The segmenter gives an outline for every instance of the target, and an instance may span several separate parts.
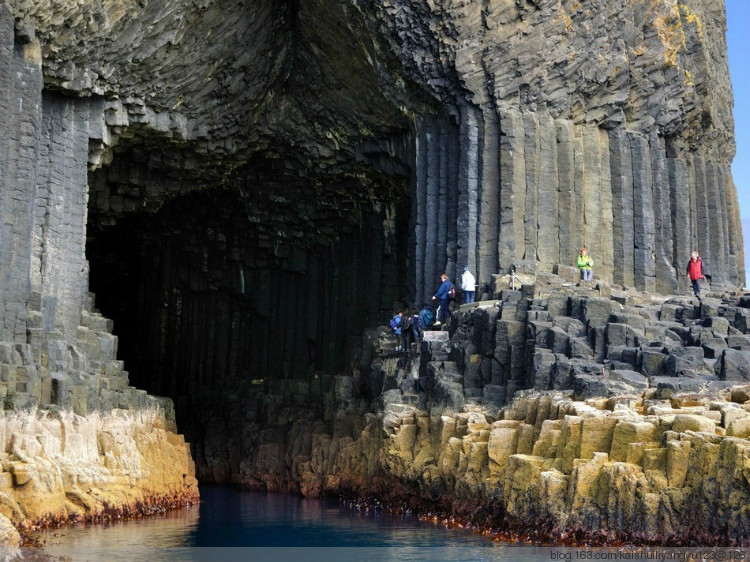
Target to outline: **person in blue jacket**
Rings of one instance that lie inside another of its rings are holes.
[[[446,274],[444,272],[441,276],[442,284],[436,293],[432,298],[432,300],[439,300],[439,307],[437,312],[435,325],[439,325],[441,322],[446,322],[450,319],[451,315],[449,307],[449,301],[453,295],[454,290],[453,285]]]
[[[405,351],[405,344],[402,345],[405,325],[407,321],[407,317],[402,310],[398,310],[396,315],[391,320],[389,324],[395,335],[397,340],[397,346],[394,351],[398,352]]]

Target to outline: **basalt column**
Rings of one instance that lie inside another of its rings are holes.
[[[460,122],[426,121],[416,140],[415,224],[417,296],[419,302],[433,293],[443,270],[452,277],[459,275],[463,265],[469,265],[482,285],[494,272],[509,273],[512,263],[527,259],[538,262],[543,270],[552,271],[556,264],[573,265],[580,247],[586,245],[595,261],[595,274],[604,279],[650,292],[672,293],[685,287],[684,266],[691,248],[699,249],[715,286],[742,284],[741,274],[734,266],[741,258],[740,233],[736,219],[736,196],[727,167],[709,155],[676,149],[673,140],[654,133],[648,136],[622,127],[608,129],[552,118],[549,114],[499,107],[493,112],[462,108]],[[445,147],[454,144],[453,158]],[[453,165],[458,158],[457,175]]]
[[[26,337],[26,305],[30,296],[29,272],[32,256],[31,236],[35,212],[36,162],[39,155],[39,139],[42,126],[41,95],[42,80],[41,61],[38,44],[16,42],[13,19],[4,5],[0,5],[0,127],[3,132],[0,136],[0,288],[0,341],[24,342]]]
[[[223,189],[186,195],[167,203],[156,213],[128,213],[111,226],[93,228],[87,254],[92,264],[91,283],[101,310],[114,320],[115,332],[121,339],[121,353],[135,386],[175,399],[179,424],[192,441],[201,441],[202,408],[231,411],[232,400],[244,400],[240,415],[253,417],[255,408],[251,393],[262,389],[290,400],[306,401],[320,396],[321,388],[334,375],[346,372],[355,361],[354,351],[361,349],[360,337],[365,327],[382,322],[406,291],[404,259],[406,243],[404,212],[397,200],[382,203],[346,200],[342,179],[317,191],[304,180],[291,177],[278,184],[280,175],[266,183],[253,181],[253,188]],[[121,171],[138,167],[132,163],[128,166],[114,166],[94,175],[94,185],[114,187],[118,178],[127,182],[132,175],[120,176]]]
[[[469,242],[470,224],[476,225],[476,197],[470,197],[467,192],[469,183],[468,170],[477,170],[469,162],[477,157],[477,129],[468,124],[461,131],[450,117],[425,119],[420,125],[415,136],[415,165],[412,218],[414,229],[414,255],[416,288],[415,303],[421,303],[430,299],[440,284],[439,275],[444,272],[454,279],[457,260],[468,260],[469,252],[467,246]],[[469,139],[467,149],[462,151],[459,136],[464,136]],[[469,209],[470,203],[475,211],[470,215]],[[459,247],[459,235],[463,241],[463,246]],[[476,194],[476,176],[473,186]],[[465,180],[459,184],[459,176]]]
[[[725,13],[719,3],[713,1],[580,3],[571,1],[466,3],[434,1],[426,6],[411,0],[382,1],[381,19],[390,30],[410,77],[426,84],[452,117],[459,167],[454,189],[458,196],[457,213],[443,218],[457,229],[455,238],[417,241],[418,295],[434,290],[434,273],[443,267],[470,265],[482,286],[495,273],[508,273],[515,262],[528,259],[549,272],[558,264],[573,265],[581,245],[587,245],[595,263],[595,276],[629,287],[664,293],[686,290],[684,267],[691,248],[703,254],[714,289],[743,285],[741,234],[737,221],[736,192],[728,172],[734,148],[725,37]],[[432,207],[435,195],[427,180],[417,183],[415,203]],[[417,177],[430,178],[430,173],[421,171],[432,148],[421,145],[415,167]],[[423,267],[418,257],[429,257]]]

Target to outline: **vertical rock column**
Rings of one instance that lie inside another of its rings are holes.
[[[433,119],[423,123],[417,138],[417,174],[416,197],[418,209],[417,214],[417,246],[416,250],[417,278],[421,283],[423,295],[429,296],[437,275],[445,263],[444,249],[447,238],[447,217],[448,199],[447,195],[448,185],[441,175],[441,158],[445,156],[438,125]]]
[[[573,234],[578,221],[576,200],[574,196],[575,169],[574,150],[575,141],[572,122],[565,120],[556,121],[557,130],[558,207],[557,211],[559,228],[559,261],[566,264],[573,259],[577,252],[574,246]]]
[[[470,164],[471,157],[463,150],[464,143],[457,140],[457,128],[446,118],[430,117],[418,124],[415,141],[415,181],[412,199],[416,208],[411,212],[414,221],[415,300],[418,304],[429,300],[439,284],[439,275],[445,271],[452,276],[456,269],[457,248],[462,245],[464,260],[468,257],[469,231],[472,218],[474,232],[477,224],[476,175],[476,164]],[[476,162],[477,131],[475,122],[473,128],[467,126],[465,134],[474,134],[474,148],[473,157]],[[467,192],[470,182],[473,187],[474,196],[471,202]],[[472,181],[469,175],[469,169],[474,169]],[[457,222],[459,216],[466,217]]]
[[[611,184],[613,203],[613,281],[626,286],[634,286],[633,247],[633,176],[629,145],[624,130],[610,130],[610,150]]]
[[[498,246],[499,267],[501,272],[509,272],[513,262],[522,259],[524,248],[524,215],[526,194],[525,179],[524,129],[522,120],[517,110],[501,107],[499,111],[501,132],[499,147],[500,151],[500,218]]]
[[[583,190],[582,195],[583,243],[587,245],[595,263],[595,272],[605,278],[611,278],[613,269],[612,228],[612,195],[608,141],[608,137],[595,127],[583,126],[581,132],[583,143]]]
[[[709,229],[709,192],[712,191],[710,184],[712,179],[703,155],[696,153],[693,157],[694,185],[693,190],[695,194],[694,201],[695,210],[693,222],[692,240],[693,244],[691,248],[698,250],[703,259],[710,264],[713,260],[713,251],[712,238],[716,235],[713,229]]]
[[[590,125],[577,125],[566,119],[553,120],[546,112],[522,112],[501,105],[496,112],[463,110],[460,134],[447,137],[460,146],[456,151],[443,135],[419,134],[418,142],[416,210],[417,232],[416,258],[420,295],[431,295],[443,267],[452,276],[454,265],[475,267],[479,278],[496,272],[507,273],[514,262],[525,260],[539,261],[543,270],[551,270],[556,263],[573,264],[580,247],[586,243],[595,261],[595,273],[603,278],[636,289],[667,294],[685,289],[683,266],[693,248],[700,250],[715,284],[743,282],[736,266],[742,258],[736,194],[727,166],[701,154],[687,152],[653,131],[649,136],[622,128],[606,130]],[[446,151],[460,156],[458,190],[449,174],[446,193]],[[451,204],[457,194],[457,208]]]
[[[551,265],[560,261],[560,228],[558,220],[559,198],[559,181],[557,139],[557,126],[549,114],[542,114],[539,118],[540,153],[538,195],[538,247],[537,254],[541,262]]]
[[[19,45],[15,43],[14,20],[4,5],[0,5],[0,127],[3,131],[0,135],[0,288],[0,341],[25,342],[27,306],[30,298],[29,271],[32,251],[31,234],[34,213],[41,211],[35,208],[36,178],[36,162],[38,157],[41,116],[41,91],[43,83],[39,45],[34,41]]]
[[[686,289],[688,285],[685,275],[685,268],[692,246],[691,240],[692,236],[691,219],[691,191],[689,187],[689,176],[687,166],[684,161],[674,158],[669,158],[667,162],[674,237],[673,242],[673,255],[676,262],[677,285],[680,290]]]
[[[478,240],[479,251],[476,263],[472,256],[468,257],[467,263],[459,263],[457,275],[461,275],[462,267],[467,264],[477,279],[485,280],[498,271],[498,249],[499,219],[500,158],[499,145],[500,131],[497,112],[492,108],[483,110],[484,132],[482,159],[482,171],[480,187],[480,198]]]
[[[447,248],[447,262],[446,269],[449,276],[455,277],[457,265],[466,265],[476,260],[477,248],[477,233],[479,206],[478,197],[481,179],[482,153],[481,141],[483,124],[480,120],[481,114],[471,107],[463,106],[461,110],[461,127],[460,131],[461,151],[458,185],[458,214],[455,219],[457,227],[456,251],[454,256],[450,248]],[[489,216],[484,218],[489,221]]]
[[[729,257],[727,266],[730,273],[730,281],[739,286],[744,286],[746,281],[744,274],[744,269],[741,264],[744,264],[744,245],[739,206],[736,187],[733,182],[730,170],[725,168],[724,181],[724,187],[726,194],[727,213],[729,222],[728,229],[728,249]]]
[[[634,243],[634,281],[637,289],[651,292],[655,291],[655,261],[654,257],[655,235],[654,213],[651,190],[652,180],[650,153],[647,140],[639,134],[628,133],[632,157],[633,173]]]
[[[524,156],[525,184],[526,192],[524,212],[524,243],[523,260],[535,261],[539,258],[537,254],[538,244],[538,226],[537,222],[539,171],[541,151],[538,129],[538,122],[535,114],[523,114],[524,134]]]
[[[727,220],[726,205],[724,199],[724,189],[723,172],[722,167],[709,159],[706,164],[706,179],[708,220],[700,231],[710,233],[709,243],[710,259],[707,265],[707,273],[716,277],[717,281],[727,278],[726,266],[729,262],[726,251],[727,241]]]
[[[650,138],[652,169],[653,200],[655,217],[656,291],[668,294],[677,292],[677,277],[674,265],[672,216],[666,153],[664,140],[653,132]]]
[[[89,136],[89,100],[68,98],[52,94],[45,96],[43,103],[44,113],[38,168],[38,192],[35,203],[37,213],[34,228],[31,279],[34,290],[41,293],[45,330],[60,332],[67,341],[75,341],[77,327],[80,321],[81,307],[88,288],[88,267],[85,257],[85,248],[88,192],[87,171]],[[101,120],[101,111],[97,117]]]
[[[424,128],[420,127],[415,136],[415,176],[412,195],[412,213],[414,245],[414,258],[415,264],[414,271],[417,302],[421,303],[429,293],[429,288],[426,277],[429,274],[427,270],[427,188],[427,168],[425,164],[427,160],[427,141]]]

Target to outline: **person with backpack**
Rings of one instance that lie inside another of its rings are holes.
[[[422,333],[429,327],[433,325],[435,319],[429,303],[425,302],[422,309],[419,314],[419,328]]]
[[[413,342],[419,342],[421,338],[420,318],[416,309],[414,309],[411,314],[409,318],[409,322],[412,332]]]
[[[455,299],[455,288],[448,277],[444,272],[441,276],[441,285],[436,293],[432,298],[432,300],[439,300],[439,307],[437,313],[437,317],[435,325],[440,325],[441,322],[448,322],[451,317],[449,306],[450,300]]]
[[[411,346],[412,341],[419,341],[418,322],[418,317],[415,310],[410,314],[404,314],[401,321],[402,323],[401,338],[403,351],[409,351]]]
[[[404,351],[404,348],[402,344],[402,335],[405,321],[406,321],[402,310],[398,310],[397,314],[390,320],[389,325],[393,331],[397,338],[397,346],[395,350],[396,352]]]

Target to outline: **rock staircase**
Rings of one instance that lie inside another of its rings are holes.
[[[116,359],[118,338],[112,334],[113,322],[94,310],[92,293],[85,301],[73,345],[44,315],[41,295],[34,292],[29,304],[27,327],[27,341],[23,343],[0,342],[0,396],[6,409],[61,408],[83,416],[95,410],[106,411],[114,409],[139,409],[158,406],[165,410],[169,419],[174,420],[172,401],[152,396],[128,384],[128,374],[122,361]]]
[[[750,296],[731,292],[711,292],[707,286],[704,298],[649,294],[610,285],[602,280],[585,283],[577,282],[577,269],[558,266],[555,273],[537,271],[532,264],[520,264],[514,279],[509,276],[494,276],[492,286],[497,291],[485,296],[493,298],[456,308],[449,330],[425,331],[423,341],[391,366],[390,373],[383,369],[384,363],[374,363],[370,378],[372,395],[389,392],[386,402],[415,402],[410,393],[426,393],[418,402],[433,409],[460,412],[469,407],[495,412],[523,389],[572,391],[572,395],[581,399],[640,394],[647,391],[656,398],[666,398],[678,392],[717,391],[750,381]],[[397,339],[387,327],[380,327],[375,352],[381,359],[396,356]],[[418,381],[414,385],[405,374],[410,374]]]

